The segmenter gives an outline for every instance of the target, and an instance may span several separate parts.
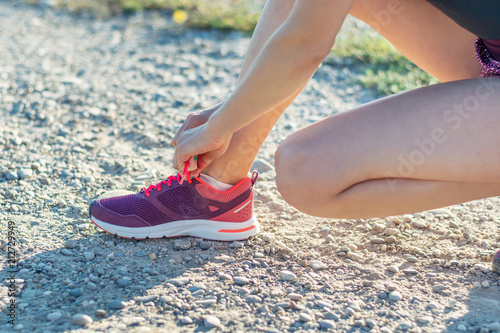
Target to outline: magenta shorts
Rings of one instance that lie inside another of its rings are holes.
[[[477,59],[478,59],[481,65],[481,70],[480,77],[500,77],[500,61],[493,58],[492,54],[485,45],[481,38],[478,38],[475,45]]]

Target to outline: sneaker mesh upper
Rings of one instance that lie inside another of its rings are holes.
[[[102,199],[99,201],[102,206],[109,210],[121,215],[127,216],[134,215],[139,217],[151,225],[157,225],[163,223],[170,222],[174,220],[167,216],[160,211],[151,203],[144,199],[139,198],[134,194],[125,196]]]
[[[187,187],[176,187],[165,192],[161,194],[157,197],[159,201],[169,209],[175,213],[183,216],[192,217],[198,216],[203,214],[203,204],[201,197],[192,195],[190,189]],[[196,198],[201,200],[192,200]]]

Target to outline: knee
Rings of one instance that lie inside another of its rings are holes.
[[[307,153],[302,144],[293,142],[292,138],[288,138],[280,144],[275,154],[276,182],[278,190],[285,201],[292,206],[307,214],[316,215],[311,209],[310,195],[307,195],[312,191],[311,184],[308,180],[310,176],[309,169]]]

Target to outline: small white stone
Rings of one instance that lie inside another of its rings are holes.
[[[296,293],[291,293],[286,296],[286,297],[294,301],[298,301],[302,299],[304,297],[300,294]]]
[[[304,313],[300,313],[299,316],[299,320],[303,322],[308,322],[312,320],[312,317],[308,314]]]
[[[399,272],[399,268],[398,267],[394,265],[391,265],[387,267],[387,270],[390,272],[395,274]]]
[[[95,256],[94,252],[84,252],[84,255],[86,259],[87,260],[89,261],[95,258]]]
[[[72,318],[72,322],[74,325],[78,325],[83,326],[89,325],[93,323],[93,319],[89,316],[84,314],[75,314]]]
[[[293,272],[286,270],[284,270],[280,272],[280,278],[285,281],[293,281],[297,279],[297,277]]]
[[[62,314],[58,311],[50,313],[47,316],[47,320],[51,321],[55,321],[61,318],[62,316]]]
[[[323,270],[328,268],[328,266],[322,262],[318,260],[314,260],[310,262],[309,265],[314,271]]]
[[[234,278],[233,276],[233,280],[235,284],[241,285],[245,285],[249,283],[249,279],[245,277],[239,276],[235,276]]]
[[[391,299],[391,300],[396,302],[397,301],[401,300],[402,298],[402,294],[400,292],[396,291],[392,291],[389,295],[389,299]]]
[[[220,321],[217,317],[209,315],[208,315],[204,317],[204,323],[205,327],[209,328],[220,327],[221,325]]]
[[[487,288],[491,285],[490,284],[489,281],[486,280],[481,283],[482,287]]]
[[[411,225],[416,228],[423,229],[427,227],[427,223],[423,220],[416,220],[411,222]]]

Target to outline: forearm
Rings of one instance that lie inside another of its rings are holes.
[[[290,14],[296,1],[294,0],[268,0],[266,3],[256,27],[253,34],[238,77],[237,86],[239,86],[248,72],[252,65],[264,46],[279,27],[283,24]]]

